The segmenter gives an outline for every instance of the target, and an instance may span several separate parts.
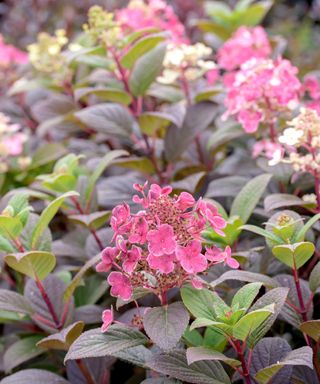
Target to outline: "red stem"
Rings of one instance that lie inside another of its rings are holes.
[[[92,377],[90,372],[85,364],[82,359],[77,359],[76,362],[81,372],[86,380],[88,384],[96,384],[94,379]]]
[[[247,384],[252,384],[252,382],[250,376],[249,369],[244,356],[243,349],[239,341],[238,340],[234,340],[234,343],[233,341],[239,359],[241,363],[242,369],[242,375],[246,383]]]
[[[297,268],[294,265],[293,272],[294,280],[297,294],[300,308],[300,313],[304,322],[308,321],[307,315],[307,311],[304,302],[301,288],[300,281]],[[309,345],[310,347],[311,343],[310,338],[305,333],[304,335],[307,345]]]
[[[55,327],[59,330],[61,329],[61,325],[57,315],[55,311],[52,303],[41,281],[37,278],[36,278],[35,282],[40,292],[42,297],[45,302],[53,320],[55,324]]]

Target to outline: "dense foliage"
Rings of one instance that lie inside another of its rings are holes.
[[[203,9],[190,3],[189,11],[182,15],[163,0],[131,0],[128,5],[109,11],[96,4],[89,8],[86,22],[80,31],[79,21],[86,17],[83,9],[68,20],[68,30],[42,31],[24,52],[0,38],[0,269],[0,370],[1,384],[99,384],[128,383],[154,384],[303,383],[320,383],[320,290],[320,78],[316,67],[300,69],[291,58],[293,49],[282,37],[262,27],[263,20],[273,5],[271,1],[240,0],[231,8],[224,2],[208,1]]]

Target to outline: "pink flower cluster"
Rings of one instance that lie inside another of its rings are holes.
[[[270,60],[252,59],[242,64],[240,70],[229,76],[226,82],[227,90],[227,96],[225,100],[225,105],[227,108],[224,118],[234,114],[247,133],[252,133],[257,131],[260,123],[273,124],[279,113],[284,112],[288,112],[293,109],[298,105],[300,94],[301,84],[297,76],[298,70],[287,60],[279,58],[276,60]]]
[[[27,53],[24,52],[11,45],[5,44],[5,43],[2,36],[0,34],[0,66],[6,67],[12,64],[24,64],[28,62],[28,57]]]
[[[185,29],[183,25],[179,20],[171,6],[167,5],[165,1],[161,0],[148,0],[145,2],[142,0],[132,0],[126,8],[117,11],[116,15],[116,19],[122,26],[125,30],[135,31],[139,29],[146,28],[155,27],[161,30],[169,32],[171,36],[171,41],[178,43],[187,43],[188,40],[185,34]]]
[[[264,140],[257,141],[254,145],[252,150],[252,154],[253,158],[256,158],[261,155],[265,155],[265,157],[269,159],[273,159],[277,153],[277,157],[281,158],[283,155],[284,150],[283,149],[282,145],[280,143],[272,142],[273,141],[266,139],[262,139]]]
[[[267,35],[264,29],[259,26],[252,28],[242,26],[235,32],[231,38],[227,40],[223,46],[218,50],[217,59],[219,66],[223,69],[230,71],[237,69],[245,62],[253,58],[260,59],[264,59],[269,57],[271,53],[271,46]]]
[[[302,91],[309,96],[310,100],[305,103],[306,107],[316,110],[319,115],[320,115],[320,85],[318,80],[316,76],[312,75],[307,75],[304,79],[302,87]]]
[[[106,248],[102,253],[102,259],[96,268],[98,272],[109,272],[111,268],[116,269],[109,274],[108,281],[111,287],[111,295],[127,301],[131,299],[134,288],[141,287],[149,290],[160,297],[172,288],[181,286],[185,281],[190,281],[196,288],[201,288],[201,281],[195,276],[214,264],[223,262],[233,268],[238,268],[238,262],[231,257],[231,250],[228,246],[224,251],[216,247],[208,248],[203,252],[201,241],[201,233],[210,227],[219,235],[224,236],[223,229],[227,224],[214,205],[201,199],[196,201],[191,194],[184,192],[171,198],[172,187],[168,186],[163,188],[153,183],[147,193],[147,184],[133,186],[140,194],[133,197],[133,201],[143,208],[136,213],[132,213],[129,206],[125,203],[117,206],[112,210],[111,225],[114,232],[113,242],[114,246]],[[109,319],[109,312],[104,315]]]

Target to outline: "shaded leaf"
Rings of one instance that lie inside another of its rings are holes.
[[[45,352],[39,348],[35,345],[43,338],[39,335],[34,335],[22,339],[17,341],[10,346],[5,352],[3,357],[3,361],[4,367],[6,372],[10,371],[14,368],[27,361]]]
[[[257,372],[255,378],[259,384],[267,384],[282,367],[287,366],[300,366],[298,365],[306,366],[313,369],[312,356],[313,356],[311,347],[303,347],[290,352],[289,352],[287,356],[282,360],[263,369]]]
[[[25,369],[27,370],[22,370],[11,375],[5,378],[1,382],[1,384],[28,384],[32,383],[36,384],[40,383],[53,384],[69,384],[69,382],[63,378],[49,371],[44,370],[40,369]]]
[[[166,350],[174,348],[179,341],[185,330],[189,322],[189,315],[182,302],[176,302],[167,306],[158,307],[149,309],[144,316],[143,322],[146,333],[155,343],[163,349]]]
[[[101,133],[108,135],[122,137],[127,138],[131,134],[133,123],[133,119],[128,110],[123,106],[119,104],[111,103],[103,103],[87,107],[75,113],[76,118],[89,127]]]
[[[188,365],[185,350],[174,350],[167,353],[163,353],[155,354],[148,362],[148,366],[155,371],[165,375],[168,375],[174,378],[191,383],[200,384],[229,384],[230,380],[220,363],[216,361],[201,361]]]
[[[102,333],[100,328],[91,330],[83,333],[72,345],[65,358],[65,361],[82,358],[93,357],[112,356],[116,353],[123,351],[136,346],[146,344],[148,340],[141,332],[133,328],[117,325],[112,325],[106,333]]]

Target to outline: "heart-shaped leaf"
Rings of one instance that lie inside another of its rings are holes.
[[[49,252],[39,251],[30,251],[30,252],[11,254],[5,256],[5,262],[13,269],[36,280],[38,279],[41,280],[45,279],[49,273],[53,270],[56,264],[56,259],[53,254]]]
[[[84,328],[84,322],[80,321],[72,324],[67,327],[60,332],[49,336],[43,339],[37,343],[37,346],[48,349],[66,350],[67,351],[75,340],[80,336]]]
[[[315,250],[315,246],[309,242],[303,242],[299,243],[275,246],[272,250],[273,255],[279,260],[291,268],[295,268],[298,269],[304,265],[312,256]]]

